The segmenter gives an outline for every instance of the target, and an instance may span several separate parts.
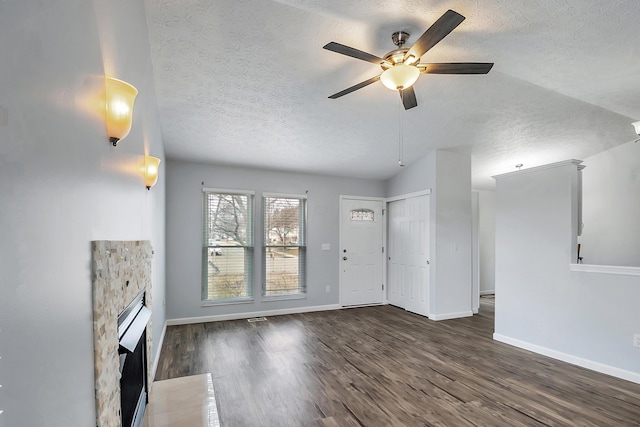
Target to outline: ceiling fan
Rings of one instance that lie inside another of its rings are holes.
[[[379,80],[388,88],[399,91],[405,109],[409,109],[417,106],[416,96],[412,86],[417,80],[421,73],[426,74],[487,74],[491,69],[494,63],[419,63],[422,56],[446,36],[466,18],[453,10],[448,10],[429,28],[422,35],[410,48],[403,47],[410,35],[403,31],[393,32],[392,39],[397,48],[389,52],[382,58],[354,48],[335,42],[328,43],[323,48],[331,51],[376,64],[381,66],[383,72],[379,75],[369,79],[329,96],[330,99],[335,99],[367,86]]]

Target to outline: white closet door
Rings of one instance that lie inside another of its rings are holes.
[[[398,306],[412,312],[426,316],[429,316],[429,283],[430,271],[429,248],[429,195],[424,195],[396,201],[389,203],[389,243],[388,266],[388,300],[390,304]]]

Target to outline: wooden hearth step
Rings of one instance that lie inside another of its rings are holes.
[[[220,425],[211,374],[206,374],[189,376],[153,382],[143,422],[143,427],[219,427]]]

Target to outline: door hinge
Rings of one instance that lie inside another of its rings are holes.
[[[385,210],[387,209],[382,209],[382,214],[384,217],[385,214]]]
[[[382,284],[382,290],[384,290],[384,284]]]
[[[382,252],[384,255],[384,247],[382,247]]]

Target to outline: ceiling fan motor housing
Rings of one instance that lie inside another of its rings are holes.
[[[409,49],[405,48],[401,48],[388,52],[384,57],[385,61],[380,64],[383,70],[385,70],[395,65],[400,64],[404,62],[404,58]]]
[[[406,55],[409,49],[403,47],[408,40],[410,36],[407,32],[401,31],[395,31],[391,37],[393,42],[398,48],[387,53],[384,57],[385,62],[381,64],[383,70],[390,68],[390,64],[395,65],[403,63],[407,65],[413,65],[417,62],[419,58],[416,58],[412,55],[406,59]]]

